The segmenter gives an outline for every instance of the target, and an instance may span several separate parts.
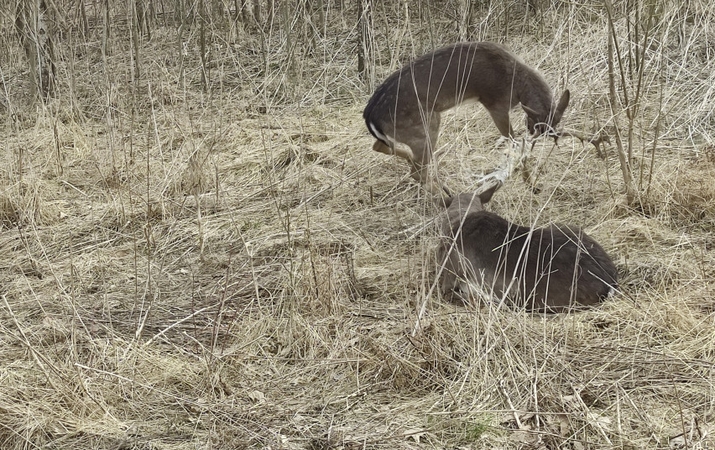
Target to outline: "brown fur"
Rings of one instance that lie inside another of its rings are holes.
[[[482,210],[482,203],[486,203],[495,191],[491,190],[478,197],[471,194],[462,194],[448,201],[447,217],[443,225],[444,239],[438,251],[438,261],[444,265],[440,280],[441,289],[444,296],[453,300],[465,301],[474,295],[469,285],[480,286],[483,294],[505,297],[508,305],[544,312],[562,312],[596,304],[606,298],[617,286],[617,271],[611,259],[597,242],[577,227],[558,225],[534,229],[513,224],[493,213]]]
[[[408,160],[412,167],[412,176],[434,191],[437,186],[432,185],[427,170],[432,158],[440,128],[440,113],[468,100],[476,100],[484,105],[503,136],[513,136],[513,130],[509,121],[509,111],[521,102],[526,112],[529,132],[540,134],[559,123],[569,100],[569,90],[565,91],[558,104],[554,104],[551,90],[539,73],[525,64],[501,45],[487,42],[461,43],[442,48],[418,58],[390,76],[377,88],[363,112],[367,127],[377,140],[373,147],[375,151],[390,154],[395,154]],[[402,143],[410,148],[411,152],[395,148],[395,143]]]

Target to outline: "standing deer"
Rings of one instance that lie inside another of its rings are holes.
[[[530,133],[538,135],[553,129],[560,121],[569,101],[570,94],[567,89],[555,105],[551,91],[542,76],[501,45],[488,42],[474,43],[460,43],[442,48],[418,58],[391,75],[377,88],[363,112],[367,127],[376,140],[373,150],[390,155],[394,154],[408,160],[412,169],[412,177],[421,182],[434,194],[441,194],[440,183],[431,181],[428,170],[439,133],[440,113],[469,100],[483,103],[503,137],[513,137],[513,131],[509,119],[509,111],[520,103],[527,115],[527,126]]]
[[[465,301],[477,294],[503,299],[509,305],[542,312],[563,312],[599,303],[617,288],[617,272],[613,262],[597,242],[577,227],[558,225],[534,229],[511,223],[496,214],[483,210],[483,204],[489,202],[496,187],[479,194],[462,194],[447,200],[447,216],[443,224],[444,238],[438,250],[438,262],[443,265],[440,280],[441,291],[447,299]]]

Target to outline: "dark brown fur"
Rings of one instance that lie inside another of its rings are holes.
[[[513,130],[509,121],[509,111],[521,102],[527,114],[529,131],[541,133],[558,124],[569,102],[569,90],[565,91],[558,104],[554,103],[551,91],[541,75],[525,64],[501,45],[487,42],[461,43],[440,49],[418,58],[390,76],[378,87],[369,101],[363,113],[368,129],[377,140],[373,147],[375,151],[390,154],[396,154],[411,162],[413,178],[429,185],[427,167],[431,162],[440,128],[440,113],[468,100],[477,100],[485,106],[503,136],[513,136]],[[395,148],[396,142],[407,145],[411,151]]]
[[[596,304],[606,298],[617,286],[617,271],[611,259],[597,242],[577,227],[558,225],[534,229],[513,224],[493,213],[482,210],[482,205],[492,196],[493,190],[478,197],[464,193],[451,200],[443,227],[445,237],[438,251],[438,261],[444,264],[440,282],[443,295],[454,300],[467,300],[472,294],[469,284],[480,286],[482,293],[500,298],[505,296],[507,304],[531,311],[562,312]]]

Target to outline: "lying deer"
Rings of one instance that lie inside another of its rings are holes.
[[[617,288],[617,271],[612,261],[598,243],[577,227],[558,225],[533,229],[511,223],[496,214],[483,210],[483,205],[491,199],[496,187],[479,194],[462,194],[447,200],[447,217],[443,225],[444,238],[438,250],[438,262],[443,265],[440,281],[441,292],[447,299],[466,302],[476,294],[494,296],[509,305],[542,312],[562,312],[599,303]]]
[[[514,137],[509,118],[509,111],[520,103],[527,116],[527,126],[530,133],[538,135],[553,129],[560,121],[569,101],[570,93],[566,89],[556,105],[549,87],[541,75],[502,46],[494,43],[480,42],[476,43],[461,43],[442,48],[418,58],[388,77],[372,96],[363,113],[368,130],[377,140],[373,146],[373,150],[407,159],[412,166],[412,177],[419,181],[435,194],[441,194],[439,182],[432,181],[428,172],[440,128],[440,113],[469,100],[483,103],[503,137]]]

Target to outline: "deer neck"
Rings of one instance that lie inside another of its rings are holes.
[[[536,111],[547,113],[552,109],[553,101],[553,97],[550,89],[547,83],[539,73],[527,66],[520,64],[516,69],[514,79],[514,89],[517,101]]]

